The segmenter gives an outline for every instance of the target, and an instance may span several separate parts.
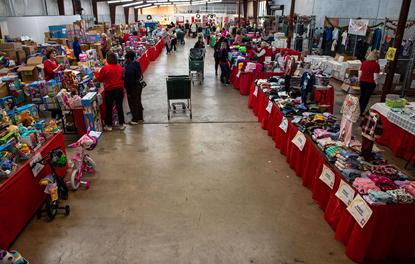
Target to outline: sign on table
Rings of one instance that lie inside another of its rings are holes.
[[[330,187],[330,189],[333,189],[335,181],[335,173],[328,167],[324,164],[323,163],[323,168],[320,177],[318,178],[326,184],[326,185]]]
[[[43,158],[42,157],[40,153],[37,153],[32,159],[30,162],[30,166],[32,169],[32,170],[34,177],[38,177],[36,176],[41,172],[44,167],[45,166],[39,163],[38,162],[35,166],[32,165],[39,161]]]
[[[288,119],[285,117],[283,117],[281,122],[279,126],[285,133],[287,133],[288,127]]]
[[[297,133],[294,138],[293,137],[292,143],[297,146],[300,151],[302,151],[304,147],[306,142],[306,138],[304,134],[302,132],[298,131],[297,132]]]
[[[253,95],[256,96],[258,95],[258,86],[255,86],[255,91],[254,89]]]
[[[369,220],[373,212],[361,195],[358,194],[347,208],[349,212],[354,218],[361,228],[363,228]]]
[[[355,191],[349,184],[342,180],[340,180],[339,188],[335,194],[335,196],[339,198],[345,205],[349,206],[353,200],[355,195]]]
[[[266,109],[268,113],[271,113],[272,109],[273,103],[272,101],[269,101]]]

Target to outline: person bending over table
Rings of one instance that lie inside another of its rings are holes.
[[[378,52],[375,50],[370,52],[366,59],[362,64],[360,69],[361,71],[359,82],[360,82],[360,96],[359,100],[360,108],[361,115],[363,115],[371,97],[376,87],[376,84],[374,78],[374,74],[380,72],[380,66],[378,62],[377,63],[378,57]]]

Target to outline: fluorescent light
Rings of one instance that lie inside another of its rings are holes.
[[[134,0],[111,0],[113,1],[109,1],[106,3],[110,4],[124,2],[130,2]]]
[[[137,6],[133,7],[137,9],[140,8],[144,8],[154,5],[152,4],[144,4],[146,5]]]
[[[168,6],[173,4],[171,3],[156,3],[156,5],[161,6]]]
[[[124,7],[126,7],[138,5],[145,3],[142,1],[138,1],[140,2],[135,2],[127,4],[121,5]]]
[[[145,1],[148,3],[152,3],[156,4],[161,3],[166,3],[169,1],[167,0],[149,0]]]

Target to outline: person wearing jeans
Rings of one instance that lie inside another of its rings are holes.
[[[142,87],[140,81],[142,78],[142,73],[140,65],[135,59],[137,55],[132,51],[128,51],[125,56],[126,62],[124,74],[124,84],[127,92],[127,96],[130,109],[133,117],[130,123],[132,125],[136,125],[143,122],[143,108],[141,100]]]
[[[361,66],[360,85],[360,95],[359,102],[361,115],[363,115],[371,97],[376,87],[376,84],[374,78],[374,74],[380,72],[380,66],[378,62],[378,55],[376,49],[368,55],[367,59],[363,62]]]
[[[230,84],[230,73],[229,60],[228,55],[227,44],[226,42],[222,42],[221,45],[219,61],[221,69],[221,82],[226,84]]]
[[[106,111],[105,125],[104,130],[107,131],[112,131],[113,120],[112,119],[112,110],[115,102],[116,106],[119,124],[117,128],[121,129],[121,130],[125,129],[124,118],[123,106],[124,88],[123,73],[123,69],[117,62],[117,58],[116,54],[111,51],[107,53],[107,64],[100,71],[96,73],[96,77],[97,81],[105,83],[104,84]]]

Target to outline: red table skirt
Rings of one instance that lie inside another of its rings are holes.
[[[148,51],[149,50],[145,51],[142,55],[138,60],[138,61],[140,64],[142,72],[143,73],[145,72],[150,62],[150,60],[148,55]]]
[[[0,185],[0,248],[6,249],[10,246],[33,216],[41,206],[45,198],[45,194],[42,187],[39,185],[39,181],[51,172],[48,166],[45,167],[35,179],[30,168],[30,162],[27,161],[9,178],[5,182]],[[60,132],[48,141],[45,145],[40,148],[38,152],[44,155],[54,148],[62,146],[65,151],[65,147],[63,133]],[[66,172],[66,168],[57,170],[59,175],[64,175]]]
[[[281,72],[241,72],[238,78],[238,70],[235,66],[231,71],[230,80],[234,88],[240,90],[240,94],[243,95],[249,95],[250,87],[250,86],[255,80],[260,79],[267,79],[274,76],[282,76],[285,74]]]
[[[384,116],[379,113],[382,122],[383,132],[382,136],[377,139],[377,143],[386,146],[391,149],[395,156],[403,158],[406,160],[410,159],[415,150],[415,136],[403,129],[396,125],[392,123]],[[415,156],[411,159],[411,163],[415,162]]]
[[[324,212],[324,218],[335,232],[335,239],[342,242],[346,247],[346,255],[354,261],[361,262],[367,260],[380,261],[392,258],[401,261],[410,261],[415,253],[415,244],[412,240],[415,236],[415,226],[413,222],[415,215],[415,204],[401,205],[371,206],[373,213],[367,224],[362,229],[347,210],[345,205],[335,195],[342,177],[332,165],[325,160],[325,156],[308,136],[304,148],[301,152],[291,141],[298,131],[297,127],[290,122],[286,134],[279,126],[283,117],[282,112],[274,105],[270,113],[264,109],[268,106],[268,99],[260,90],[257,97],[253,95],[255,85],[251,85],[251,93],[248,101],[248,105],[258,117],[262,127],[268,130],[268,134],[273,138],[276,147],[285,155],[290,166],[302,180],[303,185],[310,189],[314,200]],[[331,189],[319,179],[324,164],[335,172],[336,178],[334,187]]]

